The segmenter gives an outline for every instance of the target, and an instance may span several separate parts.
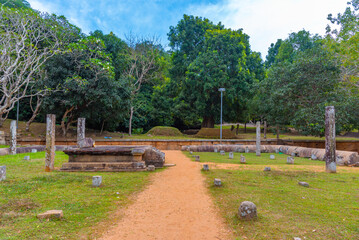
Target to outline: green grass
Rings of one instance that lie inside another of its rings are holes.
[[[7,145],[0,145],[0,148],[9,148],[9,146]]]
[[[244,165],[238,164],[237,168],[227,170],[219,169],[212,169],[208,172],[202,172],[206,177],[206,183],[226,221],[234,231],[237,239],[292,239],[299,236],[303,239],[359,239],[359,169],[343,167],[338,167],[338,174],[329,174],[324,172],[325,166],[324,162],[299,158],[295,158],[295,165],[289,165],[285,164],[286,155],[275,154],[277,160],[269,160],[269,154],[264,154],[260,157],[255,157],[255,154],[244,154],[248,163]],[[248,222],[240,220],[237,216],[238,209],[242,201],[252,201],[257,205],[258,215],[258,220]],[[194,153],[201,156],[201,162],[232,163],[238,163],[239,153],[235,153],[235,160],[229,160],[228,155],[222,156],[218,153]],[[213,186],[213,178],[220,178],[223,186],[218,188]],[[304,181],[309,183],[311,187],[307,188],[298,185],[298,181]],[[272,172],[263,172],[264,166],[272,166]]]
[[[7,179],[0,183],[0,239],[81,239],[95,238],[94,232],[102,231],[93,227],[109,218],[109,214],[130,201],[129,197],[134,193],[142,189],[148,181],[149,172],[129,173],[96,173],[66,172],[54,171],[50,173],[44,172],[44,152],[40,153],[32,153],[4,156],[0,156],[0,165],[6,165],[7,171]],[[63,220],[39,221],[35,215],[53,209],[63,210],[64,216]],[[68,157],[63,152],[56,152],[55,169],[61,167],[62,163],[67,162]],[[102,175],[103,183],[101,187],[97,188],[92,187],[92,179],[93,175]],[[25,155],[30,155],[31,161],[22,160]]]

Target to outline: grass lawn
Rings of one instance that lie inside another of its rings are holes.
[[[277,160],[269,160],[269,154],[264,154],[260,157],[256,157],[254,153],[242,154],[246,157],[247,165],[239,164],[234,168],[226,170],[222,169],[212,169],[208,172],[203,172],[206,178],[208,188],[220,210],[227,222],[234,231],[237,239],[292,239],[297,236],[303,239],[359,239],[359,168],[338,167],[338,174],[332,174],[325,173],[325,163],[302,158],[295,158],[295,165],[286,165],[287,155],[275,154]],[[258,220],[248,222],[240,220],[236,215],[241,202],[246,200],[254,202],[257,206],[258,214]],[[239,163],[240,153],[236,153],[233,160],[228,160],[228,154],[222,156],[218,153],[193,153],[200,156],[202,162],[214,162],[222,165],[226,163]],[[220,178],[223,186],[218,188],[213,186],[213,178]],[[298,181],[304,181],[309,183],[311,187],[307,188],[298,185]],[[272,172],[263,172],[264,166],[271,166]]]
[[[130,196],[143,188],[148,181],[150,172],[128,173],[72,173],[56,171],[49,173],[44,172],[44,152],[40,153],[30,153],[11,156],[0,156],[0,165],[6,165],[7,173],[6,180],[0,183],[0,239],[93,239],[104,230],[94,226],[109,219],[110,213],[130,202]],[[35,215],[53,209],[63,210],[64,216],[63,220],[38,220]],[[55,168],[60,168],[63,162],[67,162],[67,155],[61,152],[56,152]],[[98,188],[92,188],[92,178],[96,175],[101,175],[104,183]],[[30,155],[31,161],[22,160],[25,155]],[[115,216],[111,214],[112,221]]]
[[[9,145],[0,145],[0,148],[9,148]]]

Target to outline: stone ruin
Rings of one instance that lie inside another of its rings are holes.
[[[106,171],[110,172],[133,171],[147,171],[147,166],[152,165],[158,168],[163,167],[165,160],[165,154],[153,147],[149,146],[102,146],[98,147],[76,148],[70,148],[63,151],[69,156],[69,162],[62,165],[61,171]]]
[[[282,153],[291,156],[294,152],[297,157],[310,158],[313,160],[325,161],[325,149],[311,148],[283,145],[260,145],[261,153]],[[219,151],[234,152],[245,153],[249,152],[254,154],[256,151],[256,145],[224,145],[199,145],[183,146],[182,151],[208,152],[213,152],[214,147]],[[342,151],[336,150],[336,164],[339,166],[344,166],[359,167],[359,154],[356,152],[346,151]]]

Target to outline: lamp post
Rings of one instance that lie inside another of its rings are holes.
[[[222,115],[223,109],[222,111],[223,107],[223,93],[225,90],[225,88],[220,88],[217,90],[221,92],[221,105],[220,120],[220,144],[222,144]]]

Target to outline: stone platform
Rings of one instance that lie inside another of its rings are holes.
[[[61,171],[95,171],[93,172],[102,171],[114,172],[131,171],[146,171],[148,165],[154,165],[157,167],[163,167],[165,160],[165,154],[150,146],[101,146],[103,147],[79,148],[71,148],[64,150],[65,154],[69,155],[69,162],[63,164]]]

